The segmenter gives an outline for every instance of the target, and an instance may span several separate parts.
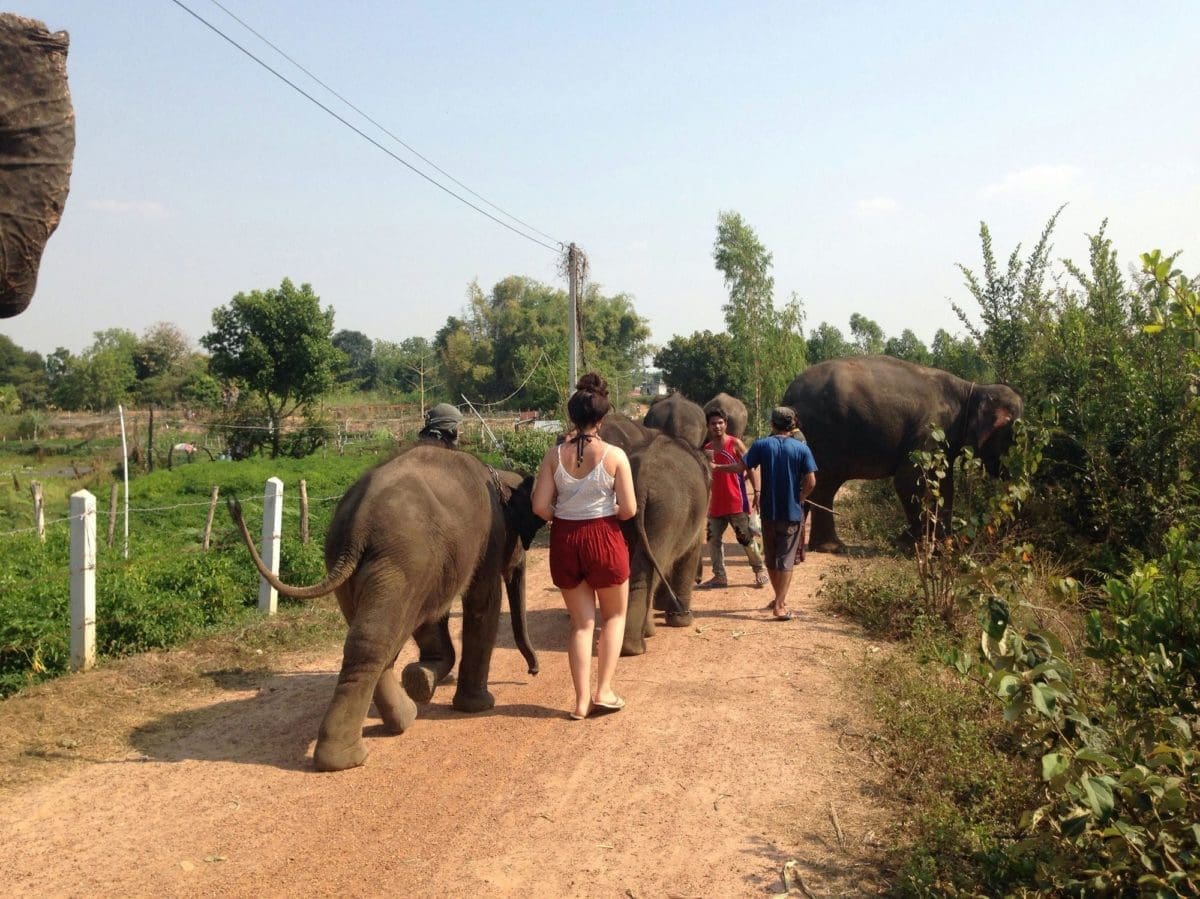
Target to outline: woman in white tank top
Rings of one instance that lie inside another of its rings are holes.
[[[622,709],[625,701],[613,691],[612,683],[623,640],[628,599],[629,551],[618,521],[631,519],[637,511],[629,460],[621,448],[605,443],[598,435],[599,426],[611,407],[605,381],[598,374],[589,373],[581,377],[567,407],[573,430],[565,442],[548,450],[538,472],[532,499],[534,513],[552,522],[550,559],[552,580],[560,590],[572,621],[567,653],[575,692],[572,720]],[[591,653],[597,604],[602,618],[595,692],[590,691]]]

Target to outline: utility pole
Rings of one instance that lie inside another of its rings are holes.
[[[568,355],[568,392],[573,391],[578,381],[578,341],[577,328],[579,277],[579,267],[580,252],[572,241],[568,249],[569,309],[568,338],[569,342]]]

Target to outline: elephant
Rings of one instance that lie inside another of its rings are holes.
[[[68,192],[75,145],[75,123],[65,68],[69,41],[67,32],[50,33],[42,22],[0,12],[0,319],[16,316],[27,308],[33,296],[44,247],[61,220]]]
[[[813,504],[810,550],[841,553],[845,548],[837,534],[832,509],[836,493],[846,480],[892,478],[908,520],[907,538],[916,540],[921,532],[920,504],[917,498],[919,470],[910,460],[910,453],[926,446],[931,424],[942,428],[946,436],[951,464],[964,447],[972,446],[992,476],[1000,474],[1000,459],[1012,443],[1012,423],[1022,415],[1023,403],[1017,392],[1002,384],[982,385],[963,380],[948,372],[887,356],[863,356],[830,360],[812,366],[796,377],[784,394],[781,404],[795,409],[818,465],[816,486],[809,498]],[[953,479],[951,475],[940,484],[945,503],[940,513],[940,525],[944,530],[951,520]]]
[[[653,402],[643,421],[644,426],[655,428],[669,435],[681,438],[698,449],[702,446],[707,434],[707,428],[704,410],[697,404],[687,399],[680,393],[676,391]]]
[[[653,610],[660,607],[667,611],[666,624],[682,628],[692,624],[691,595],[701,561],[711,476],[706,458],[684,441],[616,415],[606,417],[599,431],[601,438],[625,449],[629,457],[638,505],[638,515],[622,524],[630,550],[629,602],[621,654],[627,656],[645,653],[645,638],[655,633]]]
[[[538,664],[526,638],[524,596],[524,552],[544,522],[531,511],[533,477],[491,469],[466,452],[420,443],[367,471],[343,496],[333,514],[325,542],[326,578],[308,588],[286,585],[263,564],[234,499],[229,508],[262,576],[283,595],[304,599],[334,592],[349,627],[336,689],[319,731],[314,760],[317,770],[334,771],[362,765],[367,755],[361,727],[373,697],[385,725],[394,733],[403,733],[417,717],[415,690],[426,700],[455,661],[446,618],[452,599],[461,593],[463,606],[462,654],[453,706],[463,712],[480,712],[495,706],[486,682],[498,628],[501,581],[507,582],[515,640],[534,674]],[[421,661],[407,667],[402,688],[392,673],[396,657],[411,634],[421,650]]]
[[[748,411],[742,401],[726,393],[720,392],[704,405],[703,410],[707,421],[708,414],[715,410],[721,411],[725,417],[727,434],[741,439],[745,434],[748,421]]]

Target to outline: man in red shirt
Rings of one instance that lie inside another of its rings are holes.
[[[707,536],[713,576],[701,586],[709,588],[728,586],[722,538],[727,525],[731,526],[738,543],[743,546],[755,575],[755,586],[761,588],[769,582],[761,553],[754,540],[749,521],[750,506],[745,485],[745,469],[740,462],[747,449],[741,440],[726,433],[727,422],[722,412],[715,408],[707,416],[708,437],[703,449],[710,461],[712,472],[712,488],[707,524]],[[750,469],[749,475],[756,494],[759,488],[759,474],[757,469]]]

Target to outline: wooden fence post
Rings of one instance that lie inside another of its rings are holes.
[[[208,551],[210,544],[211,531],[218,500],[219,490],[219,486],[213,486],[211,493],[210,503],[207,515],[206,523],[203,535],[203,549]]]
[[[70,573],[70,666],[72,671],[87,670],[95,665],[95,600],[96,538],[96,503],[94,495],[84,489],[70,495],[69,505],[71,518],[70,533],[70,550],[71,554]]]
[[[45,541],[45,524],[43,492],[41,483],[37,481],[31,481],[30,486],[34,509],[34,515],[35,525],[39,539],[44,543]]]
[[[272,477],[267,480],[264,495],[263,522],[261,556],[268,569],[274,574],[278,575],[281,537],[283,483],[278,477]],[[258,602],[259,611],[269,615],[274,615],[277,608],[277,592],[265,578],[260,577],[260,586]]]
[[[117,507],[119,491],[119,485],[115,482],[111,485],[109,505],[108,509],[109,515],[107,534],[107,546],[111,548],[114,542],[117,512]]]
[[[300,543],[306,545],[309,541],[309,514],[307,488],[306,479],[301,479],[299,483],[300,499]]]

